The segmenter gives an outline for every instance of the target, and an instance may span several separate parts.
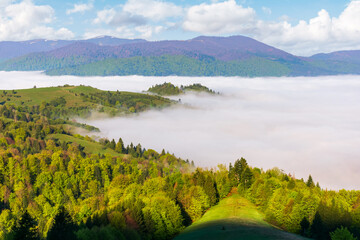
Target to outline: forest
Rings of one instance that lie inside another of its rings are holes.
[[[46,74],[51,75],[102,76],[123,76],[132,75],[155,76],[248,76],[252,77],[263,76],[282,76],[289,75],[292,70],[286,64],[269,60],[259,57],[255,57],[241,61],[221,61],[209,56],[200,56],[196,59],[189,56],[173,55],[164,55],[160,56],[121,58],[110,58],[96,62],[82,64],[79,58],[80,63],[68,64],[64,64],[64,60],[60,60],[52,58],[48,60],[44,58],[40,60],[36,59],[34,64],[25,59],[23,63],[16,62],[17,69],[36,70],[46,70]],[[12,65],[10,62],[8,67],[0,66],[0,69],[11,69]],[[42,61],[44,63],[39,65]]]
[[[161,96],[167,96],[183,94],[190,91],[195,92],[203,92],[211,94],[215,94],[215,92],[207,87],[202,85],[198,83],[196,83],[189,85],[185,86],[181,85],[180,87],[173,85],[175,84],[164,82],[166,83],[161,84],[157,84],[154,86],[150,87],[147,91],[151,93],[154,93]]]
[[[345,239],[355,239],[360,237],[360,191],[350,191],[346,190],[334,191],[324,189],[309,175],[308,179],[299,179],[276,168],[266,170],[250,166],[246,160],[240,157],[228,166],[220,165],[207,169],[197,168],[194,162],[182,159],[164,150],[160,152],[150,149],[146,149],[138,143],[124,143],[122,139],[105,139],[95,140],[87,136],[81,136],[67,126],[72,124],[68,117],[72,115],[82,115],[82,109],[89,110],[90,106],[115,108],[121,106],[129,110],[132,106],[136,111],[145,110],[160,101],[166,105],[169,101],[157,96],[105,92],[89,89],[86,94],[75,87],[66,86],[59,89],[67,94],[60,97],[56,95],[46,100],[33,98],[27,97],[25,90],[2,91],[0,110],[0,239],[127,239],[162,240],[171,239],[176,236],[184,229],[201,218],[205,212],[234,191],[255,204],[265,215],[266,221],[286,231],[316,239],[343,239],[338,236],[349,236]],[[84,127],[90,130],[97,130],[90,126],[79,124],[75,127]],[[69,108],[70,104],[74,104],[74,108]],[[94,152],[94,146],[100,150]],[[34,87],[33,91],[40,91]]]

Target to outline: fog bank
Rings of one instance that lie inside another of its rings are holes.
[[[250,165],[268,169],[276,166],[285,171],[306,179],[309,174],[324,187],[335,189],[345,188],[350,189],[360,189],[360,127],[360,76],[348,76],[307,78],[303,77],[293,78],[256,78],[252,79],[233,77],[224,78],[220,77],[140,77],[136,76],[126,77],[75,77],[71,76],[51,77],[35,72],[31,73],[15,72],[0,72],[0,89],[13,89],[62,85],[67,84],[81,84],[90,85],[105,90],[142,91],[157,83],[171,82],[177,85],[195,83],[201,83],[216,91],[220,91],[223,95],[217,96],[188,94],[178,97],[182,99],[182,105],[159,111],[147,111],[137,116],[86,121],[87,123],[100,128],[103,136],[117,139],[121,136],[126,143],[141,143],[143,147],[160,151],[164,148],[182,158],[193,160],[199,166],[210,167],[222,163],[234,162],[237,158],[245,157]]]

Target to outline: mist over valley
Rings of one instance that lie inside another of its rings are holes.
[[[359,171],[360,115],[360,76],[276,78],[205,77],[145,77],[141,76],[119,77],[76,77],[70,76],[50,77],[38,72],[1,72],[0,77],[7,80],[0,82],[0,89],[9,89],[54,86],[67,84],[76,85],[89,85],[104,90],[115,90],[141,92],[156,84],[170,82],[178,86],[194,83],[200,83],[222,94],[214,95],[192,93],[171,97],[176,100],[181,99],[181,103],[169,108],[144,112],[134,116],[97,119],[85,119],[78,120],[97,127],[101,130],[100,136],[118,140],[120,136],[126,143],[141,143],[144,148],[151,148],[160,152],[163,148],[181,158],[192,160],[199,166],[211,168],[221,164],[228,164],[241,157],[246,158],[251,165],[266,169],[277,167],[300,178],[306,179],[310,173],[324,188],[337,189],[356,189],[356,183],[360,181]]]

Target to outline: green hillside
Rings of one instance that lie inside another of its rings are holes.
[[[287,76],[292,72],[285,64],[259,57],[255,57],[240,61],[231,61],[227,62],[214,59],[210,57],[206,57],[202,59],[195,59],[190,57],[175,55],[176,56],[164,55],[153,57],[137,57],[113,59],[108,59],[91,63],[74,65],[67,67],[51,68],[49,69],[45,64],[42,69],[44,69],[48,75],[67,75],[90,76],[112,76],[119,75],[123,76],[130,75],[159,76],[168,76],[172,75],[185,76],[249,76],[253,77],[260,76]],[[5,70],[9,70],[13,69],[6,66],[0,65],[0,69]]]
[[[73,86],[65,85],[65,86],[42,88],[36,88],[20,90],[6,90],[0,91],[0,105],[11,104],[25,108],[30,108],[31,112],[40,112],[44,115],[52,119],[74,117],[72,116],[88,117],[94,111],[105,113],[112,116],[122,114],[138,112],[146,110],[150,108],[159,108],[169,106],[172,102],[171,100],[157,96],[146,94],[128,92],[112,91],[104,91],[88,86]]]
[[[60,239],[82,240],[125,239],[151,240],[192,239],[304,239],[294,233],[320,240],[328,240],[335,234],[347,234],[353,240],[360,237],[360,191],[333,191],[321,189],[320,184],[316,184],[310,174],[306,182],[276,168],[265,170],[249,166],[245,158],[238,159],[227,167],[221,164],[215,169],[195,168],[194,162],[178,158],[164,150],[160,152],[132,143],[125,145],[122,139],[94,139],[74,133],[78,127],[94,130],[91,126],[82,125],[66,119],[72,114],[79,116],[87,111],[115,109],[120,113],[146,110],[151,107],[162,107],[172,103],[168,99],[144,94],[103,91],[88,87],[63,86],[55,88],[1,91],[0,115],[0,239],[12,240],[23,239],[51,240]],[[230,191],[237,188],[239,194]]]
[[[109,154],[113,156],[119,156],[122,155],[116,152],[116,151],[101,144],[88,137],[84,137],[79,135],[74,135],[74,136],[63,134],[51,134],[45,137],[45,139],[59,140],[60,142],[73,143],[80,145],[84,147],[84,151],[90,154]]]
[[[213,207],[204,214],[202,218],[187,228],[178,236],[174,240],[197,240],[236,239],[291,239],[295,240],[306,239],[297,235],[282,231],[272,226],[264,221],[264,215],[258,211],[254,205],[246,199],[241,197],[237,193],[220,201],[219,204]]]
[[[158,84],[149,88],[148,91],[149,92],[162,96],[169,96],[183,94],[190,91],[195,92],[205,92],[211,94],[215,94],[215,92],[207,87],[197,83],[190,85],[185,86],[181,85],[180,87],[176,86],[171,83],[166,82],[162,84]]]

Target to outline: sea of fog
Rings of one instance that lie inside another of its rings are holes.
[[[76,85],[83,84],[106,90],[121,90],[141,92],[158,83],[171,82],[177,85],[195,83],[201,83],[218,92],[222,95],[190,94],[180,96],[182,104],[172,108],[148,111],[135,116],[92,120],[84,120],[89,124],[100,127],[102,136],[117,139],[121,136],[125,143],[141,143],[143,147],[160,151],[164,149],[184,159],[194,160],[197,166],[213,167],[220,163],[227,164],[241,157],[246,158],[250,165],[266,169],[277,167],[300,178],[307,179],[309,174],[325,188],[338,189],[360,189],[360,76],[348,76],[280,78],[203,77],[144,77],[140,76],[120,77],[76,77],[70,76],[50,77],[38,72],[0,72],[0,89],[16,89],[70,84]]]

